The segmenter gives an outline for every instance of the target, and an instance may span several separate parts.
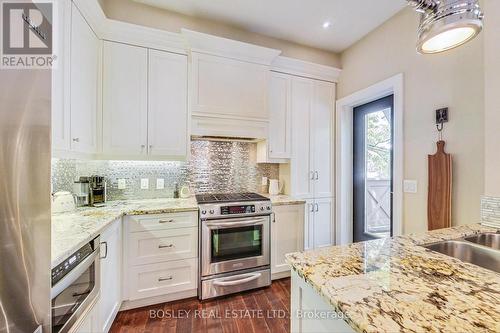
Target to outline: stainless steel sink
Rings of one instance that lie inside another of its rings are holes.
[[[451,240],[425,245],[423,246],[429,249],[458,259],[500,273],[500,251],[483,246],[461,240]]]
[[[500,250],[500,234],[498,233],[483,233],[481,234],[480,234],[464,238],[467,241],[492,248],[498,250]]]

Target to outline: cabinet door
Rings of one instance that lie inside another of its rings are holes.
[[[130,157],[147,155],[147,106],[148,62],[147,49],[119,43],[104,41],[103,76],[103,153],[107,155],[130,156]]]
[[[70,106],[71,118],[70,122],[71,142],[71,150],[83,153],[95,153],[97,149],[97,121],[97,97],[99,65],[100,41],[82,16],[77,8],[73,4],[72,9],[71,40],[70,89]]]
[[[332,153],[333,131],[333,118],[334,102],[335,98],[334,93],[334,84],[320,81],[314,81],[314,95],[313,106],[311,114],[311,129],[312,143],[311,147],[314,176],[314,197],[319,198],[328,197],[332,197],[333,162]]]
[[[70,65],[71,47],[71,16],[73,5],[71,1],[63,1],[58,4],[57,9],[57,16],[60,32],[55,35],[57,42],[53,43],[54,51],[58,56],[54,61],[52,71],[52,146],[53,150],[65,151],[69,151],[71,147],[71,138],[70,130],[71,124],[70,119],[70,73],[71,69]]]
[[[172,156],[186,158],[188,151],[188,120],[187,97],[187,56],[153,50],[149,50],[149,90],[148,131],[148,147],[150,155]]]
[[[285,259],[285,254],[303,250],[304,207],[304,205],[285,205],[283,206],[277,206],[273,207],[274,218],[271,227],[271,272],[272,274],[291,270]]]
[[[99,304],[100,322],[99,332],[108,332],[121,305],[121,261],[122,245],[121,241],[122,237],[121,218],[112,224],[105,232],[101,234],[101,295]]]
[[[312,180],[313,175],[312,173],[310,151],[311,142],[310,137],[310,117],[312,105],[313,93],[313,81],[309,79],[295,77],[292,81],[291,99],[292,101],[292,129],[293,135],[292,144],[293,148],[291,170],[292,194],[297,197],[304,198],[313,198]]]
[[[314,220],[310,229],[312,233],[312,244],[314,248],[329,246],[333,245],[333,225],[332,221],[333,203],[331,198],[325,198],[321,199],[316,199],[314,202]]]
[[[272,73],[271,77],[269,103],[269,133],[268,137],[269,141],[269,158],[290,158],[291,152],[291,98],[290,94],[291,88],[291,79],[289,75],[277,73]]]

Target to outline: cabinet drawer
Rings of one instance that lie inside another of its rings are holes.
[[[195,289],[197,288],[197,258],[175,261],[158,264],[154,264],[131,267],[129,272],[130,276],[129,295],[131,300],[135,300],[143,298],[151,297]]]
[[[159,230],[144,232],[130,233],[128,237],[129,257],[129,261],[130,265],[138,265],[163,262],[167,261],[192,258],[197,257],[198,243],[198,228],[178,228],[180,229]]]
[[[162,214],[130,216],[128,218],[129,228],[130,232],[139,232],[153,230],[160,230],[176,228],[192,227],[196,227],[198,222],[198,212],[183,212],[181,213]]]

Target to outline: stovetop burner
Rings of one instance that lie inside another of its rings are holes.
[[[267,201],[270,199],[256,193],[247,192],[245,193],[230,193],[208,194],[198,194],[195,196],[197,201],[199,204],[214,203],[236,202],[257,201]]]

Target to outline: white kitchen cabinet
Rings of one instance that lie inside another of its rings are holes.
[[[63,1],[58,8],[61,26],[56,45],[58,57],[56,61],[57,67],[53,69],[52,95],[53,99],[52,110],[52,146],[55,156],[65,156],[69,153],[76,153],[82,156],[88,156],[97,152],[97,128],[98,98],[101,42],[75,5],[70,1]]]
[[[185,159],[188,154],[189,141],[188,126],[187,91],[187,56],[154,50],[114,42],[104,41],[103,78],[103,153],[105,157],[124,159],[128,158],[135,159],[170,158]]]
[[[98,38],[82,16],[74,4],[72,9],[71,50],[71,64],[70,97],[71,101],[70,105],[71,113],[70,127],[71,137],[71,150],[83,153],[95,153],[97,149],[97,106],[98,104],[97,93],[99,85],[99,65],[100,43]]]
[[[291,288],[290,292],[291,296],[291,313],[297,314],[301,313],[306,314],[321,314],[318,316],[303,316],[295,315],[291,316],[290,328],[291,332],[298,333],[347,333],[356,332],[339,316],[334,316],[334,307],[323,299],[317,290],[308,283],[294,271],[291,272]]]
[[[105,41],[103,56],[103,155],[138,157],[147,155],[148,95],[148,49],[114,42]]]
[[[320,198],[333,197],[333,154],[332,150],[333,142],[333,117],[335,94],[335,85],[332,83],[304,78],[294,77],[292,81],[292,116],[293,150],[291,168],[292,195],[302,198]]]
[[[294,77],[292,81],[292,139],[293,153],[290,167],[291,171],[291,194],[299,198],[310,198],[314,197],[313,179],[313,170],[311,149],[312,145],[311,134],[313,130],[311,125],[312,99],[314,89],[313,80],[304,78]]]
[[[271,273],[278,278],[284,277],[286,275],[278,275],[278,273],[290,273],[290,268],[285,259],[285,254],[304,250],[303,249],[304,239],[303,240],[304,230],[304,207],[303,203],[298,205],[287,205],[273,206],[274,217],[271,226]]]
[[[122,269],[121,265],[122,261],[122,222],[120,218],[109,226],[101,235],[101,257],[100,261],[101,269],[101,294],[99,304],[99,332],[108,332],[120,308],[121,302],[121,277]]]
[[[148,100],[148,151],[151,156],[174,156],[185,158],[188,153],[188,148],[189,136],[188,131],[187,84],[187,56],[154,50],[149,50],[149,71]]]
[[[333,209],[333,200],[330,198],[320,198],[314,200],[314,207],[313,218],[310,224],[311,229],[310,232],[310,244],[315,248],[330,246],[334,244],[333,229],[333,215],[332,217]]]
[[[272,72],[271,77],[269,103],[269,134],[268,138],[269,144],[269,158],[290,158],[291,154],[291,83],[292,81],[290,75]]]

